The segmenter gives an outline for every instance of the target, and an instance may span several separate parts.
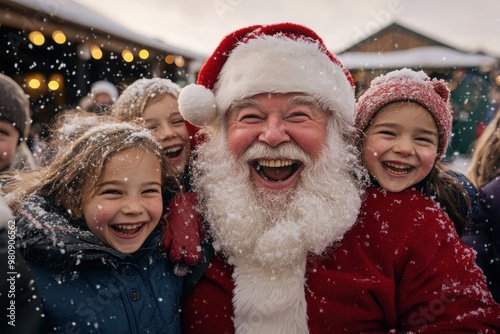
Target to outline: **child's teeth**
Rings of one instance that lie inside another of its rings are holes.
[[[135,229],[140,226],[142,225],[140,224],[137,224],[133,225],[116,225],[116,228],[123,229]]]

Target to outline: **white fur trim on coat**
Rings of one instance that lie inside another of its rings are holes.
[[[235,266],[233,277],[235,284],[233,295],[233,301],[235,316],[234,322],[236,334],[260,334],[264,333],[283,334],[309,334],[307,319],[307,305],[305,297],[305,278],[306,258],[299,265],[286,268],[287,270],[266,268],[259,264],[252,264],[244,259],[237,259],[233,258],[232,261]]]

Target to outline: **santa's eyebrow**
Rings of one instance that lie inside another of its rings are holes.
[[[309,95],[297,95],[290,98],[287,103],[288,106],[304,105],[312,107],[318,109],[320,109],[320,105],[319,101],[315,98]]]
[[[238,111],[245,108],[251,107],[255,107],[259,104],[253,99],[249,98],[244,98],[246,99],[242,99],[234,101],[231,103],[228,109],[228,112]]]

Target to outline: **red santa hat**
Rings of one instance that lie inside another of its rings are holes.
[[[439,158],[445,153],[451,133],[452,123],[452,114],[449,102],[450,92],[445,82],[442,80],[431,79],[422,71],[417,72],[410,69],[404,68],[404,69],[393,71],[375,78],[368,89],[359,99],[356,107],[355,116],[355,126],[363,131],[367,128],[377,111],[386,105],[393,102],[408,101],[416,102],[428,110],[432,115],[437,125],[439,134],[438,156]]]
[[[226,36],[206,62],[199,73],[197,84],[188,85],[181,91],[178,102],[180,111],[184,118],[196,126],[208,125],[227,111],[232,102],[262,93],[304,93],[317,98],[320,103],[342,118],[349,124],[353,124],[353,114],[355,102],[353,81],[349,72],[333,54],[328,51],[321,38],[309,28],[291,23],[281,23],[268,25],[255,25],[238,30]]]

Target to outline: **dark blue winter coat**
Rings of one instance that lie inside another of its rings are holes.
[[[500,302],[500,177],[496,177],[480,189],[479,196],[479,211],[477,217],[473,222],[472,229],[469,234],[464,236],[462,239],[466,244],[474,248],[477,253],[476,258],[476,262],[483,271],[487,279],[488,286],[496,302]]]
[[[173,264],[159,252],[160,228],[155,229],[137,252],[129,255],[120,253],[106,246],[87,229],[84,222],[74,221],[60,208],[50,204],[43,198],[34,195],[23,204],[17,215],[18,242],[38,285],[50,331],[56,333],[180,333],[179,301],[182,288],[182,278],[175,275],[173,271]]]

